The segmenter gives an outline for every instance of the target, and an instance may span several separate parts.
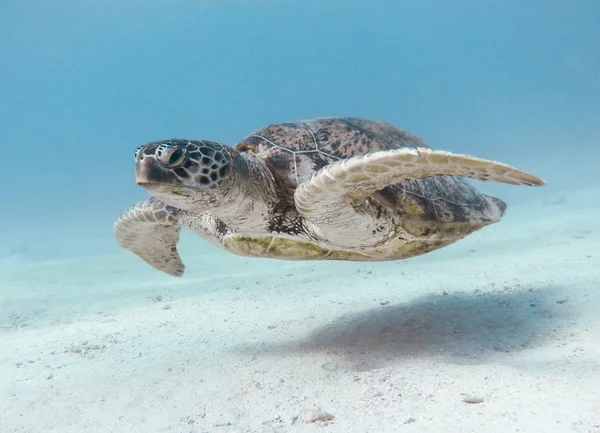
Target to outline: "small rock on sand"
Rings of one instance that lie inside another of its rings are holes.
[[[463,402],[470,404],[477,404],[482,403],[485,401],[483,397],[475,395],[465,395],[463,398]]]
[[[298,420],[305,423],[328,422],[334,420],[335,416],[320,409],[315,409],[307,411],[303,414],[296,417],[294,421]]]

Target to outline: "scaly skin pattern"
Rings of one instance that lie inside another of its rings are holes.
[[[170,207],[152,197],[138,204],[121,215],[115,224],[115,235],[121,247],[131,251],[153,267],[173,276],[183,276],[184,267],[176,247],[180,234],[179,218],[180,210]]]
[[[272,125],[250,134],[233,148],[214,142],[202,140],[165,140],[140,147],[135,154],[137,182],[158,200],[152,206],[170,210],[157,213],[145,201],[124,214],[116,223],[115,231],[119,243],[156,268],[173,275],[183,273],[183,266],[176,251],[179,229],[183,227],[194,231],[204,239],[235,254],[289,260],[337,260],[370,261],[396,260],[426,253],[450,244],[485,226],[499,221],[507,206],[502,200],[483,194],[462,178],[468,178],[531,186],[544,185],[544,180],[506,165],[483,159],[429,149],[424,142],[408,133],[385,123],[353,118],[322,118]],[[159,256],[166,256],[167,262],[160,262]]]

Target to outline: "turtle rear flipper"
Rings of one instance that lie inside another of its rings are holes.
[[[180,258],[177,248],[177,244],[179,240],[180,227],[178,223],[178,209],[169,206],[154,198],[150,198],[141,202],[122,214],[115,224],[114,231],[117,240],[120,246],[131,251],[151,266],[170,275],[179,277],[183,275],[185,267]]]
[[[376,152],[335,162],[324,167],[318,171],[308,180],[297,186],[294,198],[297,209],[306,219],[316,225],[325,236],[345,245],[361,245],[370,240],[369,233],[379,230],[378,218],[361,211],[363,201],[377,191],[389,186],[401,183],[408,180],[439,176],[452,176],[499,182],[516,185],[539,186],[546,184],[542,179],[504,164],[479,158],[424,148],[408,147]],[[349,227],[360,228],[355,232],[367,234],[364,240],[350,234]],[[504,209],[498,208],[499,213],[503,213]]]

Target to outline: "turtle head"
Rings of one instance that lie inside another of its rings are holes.
[[[137,183],[158,199],[169,205],[183,209],[202,207],[203,203],[215,202],[215,196],[222,192],[233,171],[233,150],[217,142],[189,140],[172,139],[149,143],[138,148],[135,153],[135,174]]]

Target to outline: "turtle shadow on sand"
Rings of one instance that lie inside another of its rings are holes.
[[[474,364],[488,360],[490,356],[524,350],[548,343],[552,338],[557,338],[569,315],[569,306],[561,296],[561,292],[554,287],[548,288],[499,292],[462,292],[444,295],[433,294],[405,303],[383,305],[359,313],[340,316],[328,325],[315,330],[304,339],[269,345],[261,345],[259,352],[263,354],[274,355],[322,352],[334,358],[338,369],[365,370],[383,367],[403,358],[443,358],[448,362]]]

